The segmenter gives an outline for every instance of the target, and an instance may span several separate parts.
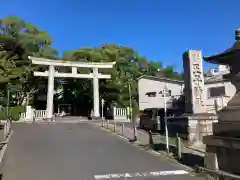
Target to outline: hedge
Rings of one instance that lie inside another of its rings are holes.
[[[14,107],[9,107],[9,115],[11,115],[12,119],[12,120],[17,121],[19,120],[20,116],[20,114],[26,111],[26,110],[25,106],[12,106]],[[1,107],[0,114],[0,120],[6,120],[7,118],[7,108],[5,107]]]

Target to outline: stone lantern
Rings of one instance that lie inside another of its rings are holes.
[[[206,149],[205,166],[210,169],[215,170],[221,170],[236,174],[240,174],[240,168],[238,162],[240,162],[240,29],[235,30],[235,38],[236,40],[232,47],[223,52],[219,54],[208,57],[204,57],[204,60],[209,63],[225,65],[229,66],[231,72],[223,77],[229,80],[236,88],[236,93],[233,97],[228,103],[226,107],[219,111],[219,118],[218,122],[213,124],[213,135],[203,137],[204,144],[206,144]]]

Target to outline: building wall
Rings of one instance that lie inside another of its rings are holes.
[[[164,101],[162,96],[163,95],[158,93],[164,88],[165,84],[167,85],[168,89],[172,91],[172,96],[179,96],[183,90],[183,84],[174,82],[159,80],[154,80],[142,78],[143,79],[139,79],[138,83],[139,103],[139,108],[141,111],[148,108],[164,108]],[[203,97],[204,105],[206,105],[206,109],[211,108],[209,109],[213,109],[215,99],[216,99],[220,107],[221,105],[225,106],[230,99],[232,98],[236,91],[236,90],[235,86],[231,84],[232,83],[225,81],[221,81],[223,82],[209,83],[204,85],[204,92]],[[209,97],[209,88],[214,87],[219,87],[221,86],[225,86],[225,96],[219,97]],[[157,92],[155,97],[149,97],[149,96],[145,94],[149,92]],[[171,103],[171,97],[167,97],[168,104],[168,108],[170,108],[172,104]]]
[[[222,101],[224,104],[222,105],[226,105],[227,102],[232,98],[236,91],[236,89],[234,85],[230,82],[226,81],[222,81],[222,82],[211,83],[209,84],[205,84],[204,89],[204,95],[203,97],[205,106],[206,105],[214,105],[215,98],[218,102],[218,103],[222,104]],[[210,97],[209,94],[209,89],[213,87],[222,87],[220,86],[225,86],[225,96],[219,97]]]
[[[147,79],[141,78],[143,79],[139,79],[138,83],[139,103],[139,109],[142,110],[146,109],[147,108],[164,108],[164,100],[162,96],[163,95],[158,93],[163,90],[164,86],[166,85],[169,90],[171,90],[171,95],[174,96],[179,96],[183,90],[182,85],[183,84],[177,83],[173,83],[165,81],[160,81]],[[172,104],[171,103],[171,97],[167,97],[167,104],[168,108],[170,108]],[[146,94],[150,92],[156,92],[156,97],[150,97]]]

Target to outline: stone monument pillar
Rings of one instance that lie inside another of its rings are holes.
[[[206,113],[203,102],[204,80],[202,62],[202,55],[201,51],[197,50],[189,50],[183,54],[183,59],[184,77],[184,81],[185,87],[184,91],[185,97],[185,107],[186,113],[193,114]]]
[[[188,140],[189,144],[196,144],[194,145],[202,144],[202,139],[204,135],[212,134],[212,122],[217,121],[217,116],[214,114],[207,113],[204,108],[203,96],[204,90],[204,80],[202,62],[202,56],[201,51],[197,50],[189,50],[183,54],[184,79],[184,83],[185,85],[184,89],[185,101],[185,105],[186,113],[181,115],[182,116],[172,118],[168,118],[169,124],[170,134],[177,133],[182,136]],[[173,131],[175,132],[170,132]]]

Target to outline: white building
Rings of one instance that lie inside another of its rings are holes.
[[[161,92],[165,86],[166,86],[169,91],[169,97],[167,97],[167,107],[170,108],[172,107],[172,99],[177,98],[183,93],[184,83],[183,81],[173,80],[161,77],[145,76],[140,76],[138,83],[139,103],[139,107],[140,111],[149,108],[164,108],[164,101]],[[214,106],[217,102],[218,109],[224,107],[231,98],[235,94],[236,90],[235,86],[231,84],[231,82],[223,78],[223,74],[228,74],[229,70],[227,67],[220,65],[217,70],[211,70],[205,74],[204,86],[203,99],[205,108],[209,112],[214,112],[215,110]]]
[[[160,77],[146,76],[141,76],[138,81],[139,104],[139,107],[140,111],[141,111],[148,108],[163,108],[164,106],[164,100],[162,95],[161,92],[165,86],[168,88],[169,92],[167,93],[171,96],[167,97],[167,105],[169,109],[172,105],[171,100],[172,98],[177,96],[178,97],[182,94],[184,86],[182,85],[184,85],[183,81],[173,80],[165,78]]]

